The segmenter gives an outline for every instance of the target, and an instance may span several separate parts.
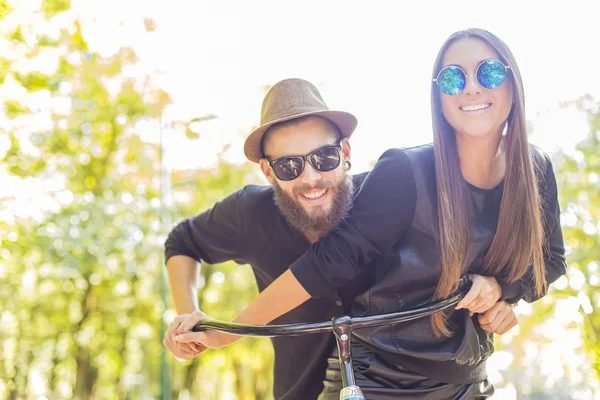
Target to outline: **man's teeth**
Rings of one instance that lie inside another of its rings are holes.
[[[303,196],[309,199],[316,199],[323,196],[325,194],[326,190],[325,188],[324,190],[323,190],[316,192],[307,193],[303,194]]]
[[[482,109],[488,108],[491,104],[478,104],[480,105],[476,105],[464,106],[460,108],[464,111],[476,111]]]

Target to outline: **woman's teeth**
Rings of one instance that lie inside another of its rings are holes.
[[[462,105],[461,110],[466,111],[475,111],[488,108],[491,104],[487,103],[489,104],[484,104],[465,106],[463,106]]]

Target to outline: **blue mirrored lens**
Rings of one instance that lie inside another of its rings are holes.
[[[441,70],[437,78],[437,84],[440,89],[444,94],[451,95],[455,95],[460,93],[464,89],[466,80],[464,79],[466,78],[463,72],[459,67],[455,66],[448,66]]]
[[[480,84],[484,87],[488,89],[493,89],[497,88],[502,85],[506,77],[506,69],[504,65],[499,60],[490,59],[482,62],[478,68],[477,73],[477,79]]]

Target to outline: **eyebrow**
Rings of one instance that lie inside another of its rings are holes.
[[[301,155],[285,155],[271,159],[270,161],[288,157],[300,157],[308,155],[316,151],[325,147],[334,146],[339,145],[339,141],[340,140],[336,139],[336,142],[329,144],[325,144],[308,152],[308,153]],[[270,159],[268,158],[270,157],[265,155],[265,158]]]
[[[501,57],[497,56],[492,56],[488,57],[485,57],[476,62],[478,67],[483,61],[492,59],[500,61],[505,64],[506,64],[506,60],[505,62]],[[455,66],[460,68],[462,69],[466,68],[462,65],[457,63],[451,63],[444,65],[443,63],[441,69],[451,66]]]

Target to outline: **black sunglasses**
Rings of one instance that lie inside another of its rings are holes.
[[[320,172],[327,172],[336,168],[340,165],[341,157],[341,146],[338,142],[337,144],[324,146],[304,156],[286,156],[273,160],[268,160],[269,165],[273,170],[276,177],[282,181],[289,181],[298,178],[303,172],[305,165],[305,161],[309,162],[313,168]]]

